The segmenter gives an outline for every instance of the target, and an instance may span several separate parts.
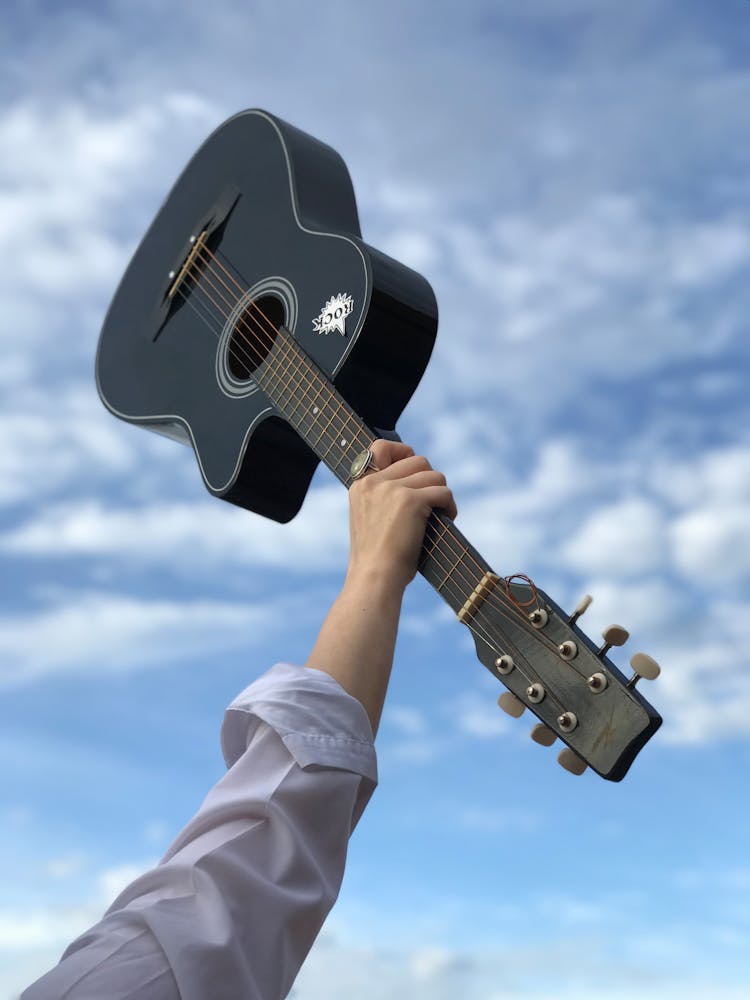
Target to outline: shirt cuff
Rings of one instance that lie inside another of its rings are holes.
[[[333,677],[319,670],[279,662],[239,694],[226,709],[221,732],[221,746],[227,766],[231,767],[245,751],[260,721],[267,723],[278,733],[298,765],[303,768],[315,765],[333,767],[349,770],[377,783],[377,766],[371,726],[364,708],[358,700],[349,695]]]

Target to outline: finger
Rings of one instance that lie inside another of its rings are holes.
[[[418,489],[430,486],[446,486],[446,478],[442,472],[431,470],[417,471],[398,480],[399,485],[407,486],[414,489]]]
[[[408,445],[402,442],[390,441],[383,439],[378,439],[372,443],[370,449],[374,463],[378,470],[382,470],[389,467],[396,462],[410,456],[414,456],[414,450]]]
[[[451,518],[456,518],[457,510],[452,491],[447,487],[445,477],[441,472],[434,470],[417,472],[398,481],[398,486],[405,486],[412,490],[415,498],[420,502],[445,510]]]
[[[422,487],[418,492],[420,498],[433,509],[441,510],[445,512],[449,518],[455,519],[457,515],[457,509],[452,492],[447,486],[438,485]]]
[[[428,460],[423,456],[414,455],[413,452],[409,456],[401,458],[395,461],[387,468],[383,470],[384,474],[381,478],[393,480],[401,479],[418,472],[431,470],[431,466]]]

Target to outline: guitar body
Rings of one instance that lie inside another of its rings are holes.
[[[279,413],[252,376],[270,349],[272,337],[257,356],[236,336],[249,302],[260,302],[269,328],[283,327],[369,425],[391,430],[422,376],[431,354],[437,328],[437,304],[426,279],[362,242],[352,184],[345,163],[331,148],[264,111],[239,113],[217,129],[188,163],[135,253],[116,292],[101,332],[96,364],[97,385],[103,402],[116,416],[193,445],[206,486],[216,496],[282,522],[290,520],[300,508],[319,458]],[[205,234],[205,250],[175,290],[175,282],[199,234]]]

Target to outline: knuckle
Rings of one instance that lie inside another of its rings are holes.
[[[366,472],[365,474],[354,480],[350,487],[350,493],[354,493],[355,495],[364,494],[370,491],[372,487],[370,482],[371,474]]]

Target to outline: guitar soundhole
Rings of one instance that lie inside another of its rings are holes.
[[[227,364],[232,377],[241,382],[250,380],[254,372],[267,356],[272,347],[280,327],[285,323],[285,309],[283,303],[276,295],[266,294],[250,302],[240,315],[230,335],[227,351]]]

